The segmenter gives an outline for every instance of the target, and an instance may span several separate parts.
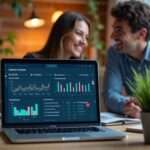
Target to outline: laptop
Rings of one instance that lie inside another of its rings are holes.
[[[99,107],[99,102],[98,67],[96,61],[67,60],[41,60],[19,59],[3,59],[1,63],[2,95],[2,129],[5,135],[14,143],[44,142],[71,141],[100,140],[118,140],[123,138],[127,135],[123,132],[122,132],[102,127],[100,122]]]

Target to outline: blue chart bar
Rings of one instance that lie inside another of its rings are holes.
[[[91,83],[87,83],[85,84],[81,82],[74,82],[76,83],[69,82],[65,83],[61,83],[58,81],[56,85],[57,87],[56,86],[56,91],[59,93],[87,93],[91,92],[91,85],[92,87]]]
[[[39,108],[38,104],[33,105],[35,106],[27,106],[26,109],[18,109],[17,107],[13,107],[13,114],[15,117],[18,116],[38,116],[39,114],[39,110],[38,106]]]

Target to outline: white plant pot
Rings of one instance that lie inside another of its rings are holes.
[[[145,144],[150,144],[150,112],[141,112],[141,118],[143,129],[144,136],[144,140]]]

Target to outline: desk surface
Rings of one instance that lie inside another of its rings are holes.
[[[127,135],[129,135],[124,139],[120,141],[106,141],[82,142],[76,142],[58,143],[47,143],[21,144],[11,144],[1,132],[0,135],[0,150],[38,150],[36,149],[41,150],[121,150],[131,150],[129,149],[136,150],[148,150],[150,149],[150,145],[145,145],[144,142],[143,134],[137,133],[129,133],[128,131]],[[126,125],[122,125],[124,126],[115,126],[110,128],[112,128],[123,131],[125,131],[126,127]]]

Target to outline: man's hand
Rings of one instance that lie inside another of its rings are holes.
[[[125,115],[129,116],[130,117],[136,118],[140,118],[140,115],[141,109],[136,100],[134,97],[130,97],[127,101],[124,107],[124,111],[123,109]]]

